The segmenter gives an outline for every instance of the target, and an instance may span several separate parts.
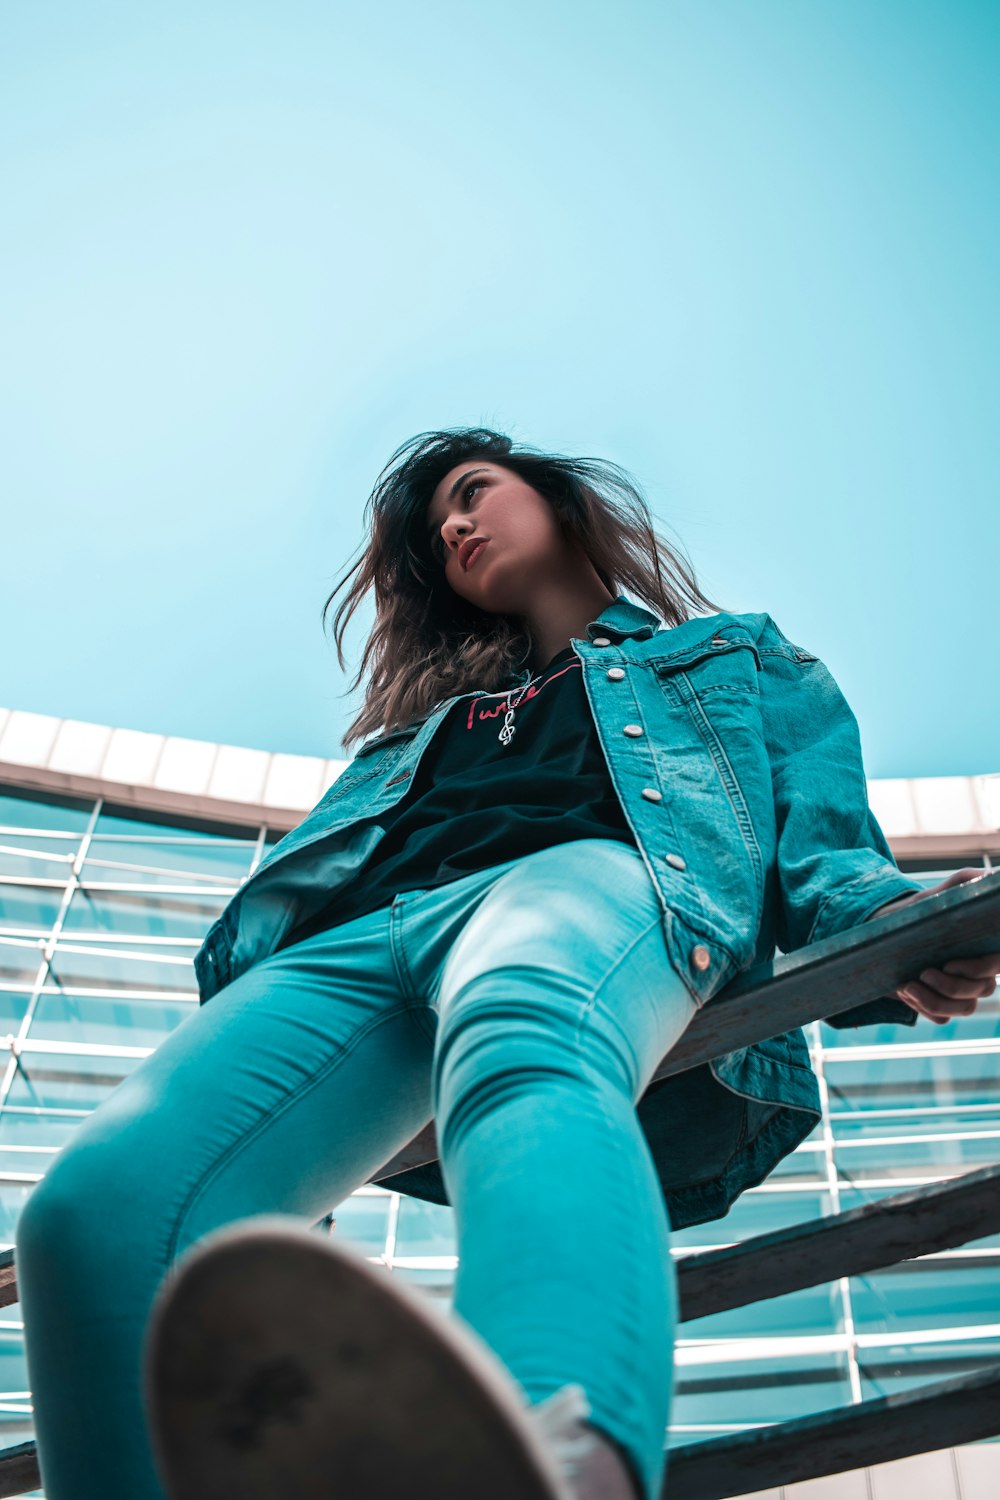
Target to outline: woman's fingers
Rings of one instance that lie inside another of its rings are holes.
[[[996,987],[996,977],[991,974],[965,977],[953,972],[947,972],[941,969],[930,967],[920,972],[919,980],[932,989],[951,998],[981,998],[993,993]]]
[[[919,981],[908,981],[905,986],[901,986],[897,992],[899,997],[910,1003],[919,1002],[913,1006],[933,1018],[941,1016],[948,1020],[956,1016],[973,1014],[977,1007],[979,995],[959,996],[944,994]]]
[[[930,966],[921,971],[919,979],[913,979],[896,988],[895,994],[912,1008],[940,1025],[956,1017],[974,1013],[980,1000],[995,993],[1000,972],[1000,952],[975,957],[950,959],[940,967]],[[944,884],[952,885],[972,876],[974,872],[965,870],[953,873]]]
[[[1000,973],[1000,953],[993,953],[972,958],[958,958],[947,961],[942,967],[947,971],[975,978],[996,978]]]

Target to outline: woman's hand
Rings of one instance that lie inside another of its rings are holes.
[[[1000,972],[1000,953],[993,953],[974,958],[956,958],[947,960],[941,968],[926,968],[919,977],[896,988],[894,994],[921,1014],[938,1024],[945,1024],[956,1016],[974,1014],[980,999],[994,993]],[[864,920],[871,920],[889,909],[896,909],[923,900],[955,885],[982,878],[989,873],[981,868],[969,868],[954,872],[938,885],[883,905]]]

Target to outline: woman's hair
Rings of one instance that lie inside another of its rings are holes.
[[[628,473],[609,461],[542,452],[486,428],[455,428],[418,434],[397,449],[379,476],[366,504],[365,522],[371,534],[362,554],[325,600],[322,621],[339,591],[358,574],[335,614],[333,632],[341,668],[346,666],[342,642],[351,615],[373,586],[377,617],[351,690],[370,674],[363,706],[342,739],[345,748],[377,729],[391,730],[426,716],[442,700],[474,689],[501,692],[530,658],[533,641],[521,618],[486,612],[453,592],[427,529],[427,509],[438,483],[456,465],[471,458],[492,462],[519,475],[551,505],[563,534],[578,541],[613,597],[626,587],[672,627],[700,612],[719,609],[700,592],[691,567],[654,531],[647,503]]]

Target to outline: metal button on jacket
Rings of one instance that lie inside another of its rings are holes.
[[[599,647],[609,646],[611,643],[610,639],[602,636],[598,637],[595,637],[592,644]]]
[[[623,733],[628,736],[633,737],[641,736],[644,732],[642,726],[635,724],[626,724],[623,728]]]
[[[709,967],[711,961],[711,957],[707,948],[701,945],[696,945],[691,952],[691,961],[693,966],[698,970],[703,971]]]
[[[658,802],[662,800],[662,794],[656,787],[643,787],[641,790],[642,797],[652,802]]]
[[[608,669],[606,674],[609,679],[614,680],[620,680],[625,677],[625,672],[623,668],[619,667],[613,667]]]
[[[666,862],[676,869],[681,870],[686,869],[686,861],[680,856],[673,853],[668,853],[665,857]]]

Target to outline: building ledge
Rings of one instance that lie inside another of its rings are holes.
[[[53,717],[22,710],[0,708],[0,781],[22,790],[96,798],[138,809],[285,831],[296,826],[350,762],[248,748]],[[978,776],[868,779],[869,802],[898,860],[1000,856],[1000,771]]]

